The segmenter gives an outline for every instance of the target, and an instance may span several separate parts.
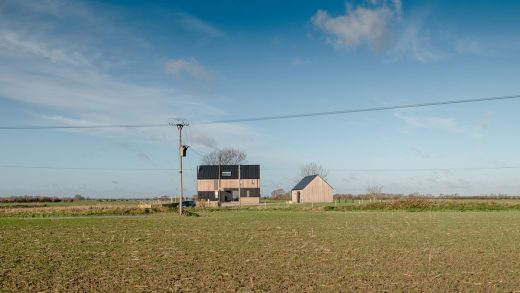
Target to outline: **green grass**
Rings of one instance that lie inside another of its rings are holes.
[[[136,204],[130,205],[106,205],[93,205],[61,206],[43,206],[21,207],[0,207],[0,218],[33,218],[56,217],[85,216],[96,216],[119,215],[136,215],[167,211],[167,209],[160,208],[144,209],[139,208]]]
[[[198,211],[201,217],[181,217],[171,212],[131,218],[15,219],[0,219],[0,292],[36,292],[40,291],[79,292],[287,292],[317,291],[322,292],[355,291],[514,291],[520,289],[520,212],[432,212],[412,213],[400,211],[338,212],[258,209],[254,210],[211,212]]]

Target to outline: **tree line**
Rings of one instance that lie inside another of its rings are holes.
[[[71,197],[67,197],[45,196],[32,196],[28,195],[18,196],[0,197],[0,203],[26,203],[45,202],[49,203],[50,202],[75,202],[89,199],[79,194],[74,195],[76,196]]]

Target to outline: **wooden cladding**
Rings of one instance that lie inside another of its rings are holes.
[[[333,202],[333,193],[334,191],[330,185],[319,176],[316,176],[313,180],[308,183],[303,189],[296,189],[292,190],[292,202],[296,203],[329,202]]]
[[[214,179],[201,179],[197,181],[197,191],[215,191],[219,190],[219,179],[212,180]],[[260,179],[240,179],[240,187],[245,189],[250,188],[260,188]],[[220,179],[220,190],[231,188],[239,188],[239,179]]]
[[[258,197],[241,197],[240,199],[240,203],[243,204],[247,205],[248,204],[259,204],[260,202],[260,198]]]

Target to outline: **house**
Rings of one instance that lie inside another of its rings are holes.
[[[221,203],[232,202],[243,204],[258,204],[260,197],[260,165],[202,165],[197,167],[197,191],[198,199],[201,200]]]
[[[333,202],[333,196],[334,190],[323,178],[318,175],[305,176],[291,191],[292,199],[292,203],[306,203],[329,202]]]

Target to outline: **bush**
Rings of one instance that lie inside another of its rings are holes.
[[[200,217],[200,215],[191,209],[183,209],[182,211],[182,215],[187,216]]]

